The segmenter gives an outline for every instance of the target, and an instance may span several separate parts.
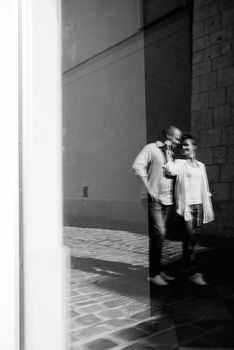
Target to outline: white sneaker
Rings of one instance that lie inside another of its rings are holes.
[[[149,277],[148,280],[152,283],[158,286],[165,286],[169,284],[159,275],[157,275],[153,277]]]
[[[160,275],[165,281],[172,281],[176,278],[174,277],[169,275],[164,272],[161,272]]]
[[[207,285],[207,284],[202,275],[203,274],[197,273],[195,273],[195,274],[189,277],[190,282],[192,282],[194,284],[202,286]]]

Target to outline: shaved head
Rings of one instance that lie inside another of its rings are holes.
[[[169,125],[168,127],[163,130],[164,137],[171,142],[172,146],[174,149],[179,145],[182,134],[180,129],[172,125]]]
[[[164,137],[167,137],[169,134],[170,136],[174,134],[175,130],[177,132],[181,132],[180,129],[173,125],[169,125],[168,127],[162,130],[162,133]]]

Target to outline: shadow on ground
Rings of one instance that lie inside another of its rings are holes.
[[[212,296],[212,285],[234,285],[234,275],[233,271],[234,257],[234,245],[223,245],[220,247],[212,247],[200,252],[198,258],[208,284],[206,287],[198,287],[190,284],[185,275],[180,274],[181,264],[181,260],[172,261],[165,265],[165,270],[176,276],[176,279],[167,287],[162,288],[151,286],[151,300],[155,299],[160,300],[160,306],[163,303],[169,304],[178,300],[202,295],[207,296]],[[134,265],[129,263],[108,261],[92,258],[77,257],[71,256],[71,265],[72,269],[83,271],[89,273],[97,275],[88,282],[106,290],[110,290],[121,295],[138,297],[145,296],[149,287],[147,282],[148,268],[140,265]]]
[[[110,330],[107,339],[103,336],[91,342],[88,349],[103,350],[106,344],[114,347],[120,338],[124,350],[187,349],[234,349],[234,276],[233,272],[234,254],[234,245],[230,242],[203,242],[204,249],[199,252],[199,261],[208,283],[206,287],[200,287],[190,284],[185,276],[181,274],[181,261],[177,259],[168,260],[165,269],[175,274],[176,279],[166,287],[157,287],[147,282],[148,268],[141,265],[136,265],[126,262],[117,262],[107,261],[90,257],[71,257],[71,269],[84,272],[81,278],[86,286],[93,286],[122,295],[147,304],[148,310],[134,312],[129,314],[129,319],[114,319],[105,321],[104,324],[118,324],[119,330]],[[79,321],[85,317],[78,317]]]
[[[104,289],[111,290],[122,295],[127,296],[144,296],[148,287],[147,278],[148,272],[148,268],[144,267],[140,265],[134,265],[122,262],[113,262],[92,258],[71,257],[71,267],[78,270],[88,272],[86,273],[98,274],[98,278],[93,278],[90,283]]]

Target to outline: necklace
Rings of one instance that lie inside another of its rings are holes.
[[[189,165],[195,168],[199,167],[199,166],[198,162],[194,159],[187,159],[188,164],[191,164]]]

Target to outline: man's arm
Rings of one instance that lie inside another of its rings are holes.
[[[134,161],[132,166],[134,170],[136,175],[140,177],[147,178],[147,168],[150,161],[150,156],[149,145],[146,145],[137,156]]]
[[[149,187],[147,169],[149,164],[151,160],[151,147],[150,145],[146,145],[138,155],[135,160],[132,166],[137,176],[140,178],[148,193],[154,200],[155,198],[153,194],[152,194],[150,189]]]

